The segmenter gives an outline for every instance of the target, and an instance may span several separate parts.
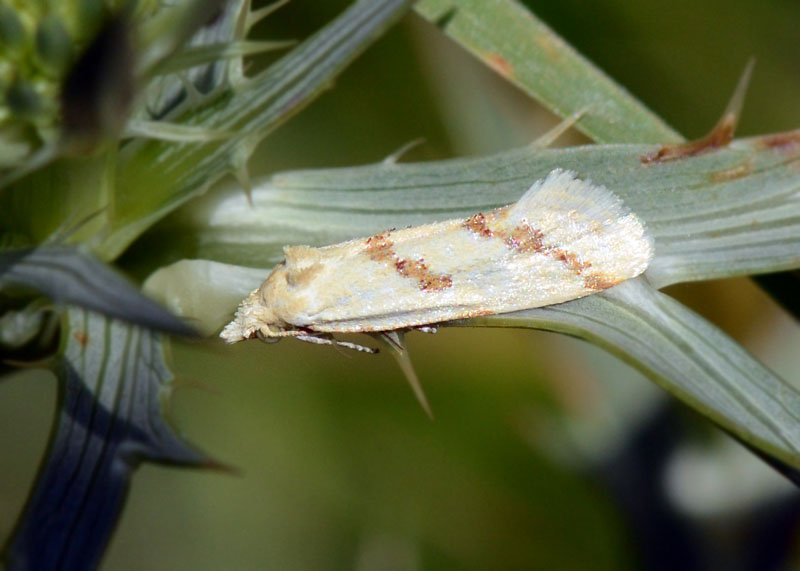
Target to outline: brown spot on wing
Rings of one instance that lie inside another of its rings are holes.
[[[584,277],[584,284],[587,289],[598,291],[604,290],[618,284],[620,280],[606,274],[600,273],[590,273]]]
[[[503,240],[507,247],[522,254],[538,254],[550,257],[562,263],[570,271],[576,275],[581,276],[592,264],[581,259],[579,255],[560,246],[546,243],[544,231],[531,225],[526,220],[519,224],[510,232],[490,227],[491,223],[495,221],[492,217],[492,212],[488,218],[480,213],[464,221],[463,225],[466,229],[483,238],[497,238]],[[608,281],[598,274],[584,275],[586,287],[590,289],[606,289]]]
[[[385,232],[368,238],[365,243],[367,255],[374,261],[384,261],[392,259],[395,255],[392,249],[393,245],[393,242],[389,240],[390,232]]]
[[[505,238],[505,242],[508,247],[522,253],[543,253],[546,248],[544,244],[544,233],[540,230],[531,226],[527,223],[523,223],[514,228],[510,234]]]
[[[418,280],[419,289],[423,291],[440,291],[452,287],[452,276],[448,274],[438,274],[432,271],[422,258],[411,260],[401,258],[392,248],[394,244],[389,238],[391,232],[385,232],[366,239],[366,254],[374,261],[393,264],[395,269],[401,277]]]
[[[489,228],[486,216],[482,213],[478,213],[473,216],[465,220],[463,224],[466,229],[485,238],[493,237],[496,234]]]
[[[85,332],[81,331],[76,331],[72,334],[75,339],[81,346],[86,347],[88,343],[88,336]]]

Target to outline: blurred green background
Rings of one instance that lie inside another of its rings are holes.
[[[663,405],[663,393],[623,363],[584,343],[542,332],[445,328],[436,335],[409,334],[410,352],[437,419],[432,422],[423,414],[390,355],[358,355],[286,340],[277,345],[247,343],[228,348],[216,342],[172,344],[173,359],[181,378],[168,413],[189,440],[237,473],[142,466],[134,480],[128,504],[104,564],[105,569],[625,569],[642,564],[630,521],[603,476],[643,422]],[[800,125],[800,3],[784,0],[675,0],[667,4],[620,0],[537,2],[526,4],[582,52],[687,137],[704,135],[720,115],[749,56],[758,60],[739,130],[741,136],[792,129]],[[487,153],[528,143],[559,121],[445,38],[433,26],[412,14],[344,73],[332,90],[265,141],[251,161],[254,176],[287,169],[360,164],[379,161],[412,139],[425,138],[403,160],[428,160]],[[795,498],[792,487],[758,461],[687,412],[677,414],[679,430],[695,438],[677,450],[663,481],[685,517],[713,531],[725,518],[744,517],[766,498]],[[51,425],[57,391],[52,375],[28,371],[3,380],[0,409],[0,538],[8,536],[34,477]],[[786,378],[799,378],[798,327],[746,279],[672,287],[671,293],[726,330]],[[348,5],[344,0],[294,0],[259,27],[257,33],[271,39],[305,38]],[[126,261],[139,267],[148,254],[134,249]],[[579,134],[568,134],[558,144],[585,143]]]

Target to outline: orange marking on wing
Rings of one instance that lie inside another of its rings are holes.
[[[516,226],[510,233],[492,228],[488,225],[496,219],[489,220],[480,213],[464,221],[464,227],[481,237],[502,239],[508,248],[524,254],[533,253],[545,255],[561,262],[572,272],[579,276],[593,265],[589,262],[583,261],[579,255],[559,246],[546,244],[544,232],[524,221]],[[606,289],[600,286],[608,281],[596,275],[585,277],[593,285],[586,285],[590,289]]]
[[[487,238],[495,236],[495,233],[488,226],[488,222],[486,216],[482,213],[478,213],[464,221],[463,226],[468,230],[482,237]]]
[[[401,258],[392,249],[394,243],[389,239],[390,231],[368,238],[365,245],[367,254],[372,260],[377,262],[392,263],[400,276],[418,281],[419,289],[423,291],[440,291],[452,287],[452,276],[448,274],[438,274],[432,271],[422,258],[415,260],[409,260]]]
[[[621,280],[616,279],[612,276],[600,273],[591,273],[584,277],[584,284],[587,289],[591,289],[597,291],[601,291],[618,284]]]
[[[543,253],[546,248],[544,244],[544,233],[540,230],[531,226],[527,223],[523,223],[514,228],[510,234],[506,236],[505,242],[508,247],[522,253]]]
[[[88,336],[85,332],[81,331],[76,331],[72,334],[75,339],[81,346],[86,347],[88,343]]]
[[[393,258],[395,255],[392,250],[393,242],[389,240],[390,233],[386,232],[371,237],[366,240],[366,251],[368,256],[375,261],[385,261]]]

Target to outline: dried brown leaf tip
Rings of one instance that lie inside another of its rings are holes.
[[[641,157],[641,163],[646,164],[661,163],[698,155],[725,147],[732,141],[738,124],[747,88],[751,77],[754,64],[754,60],[750,59],[724,112],[714,128],[705,136],[697,140],[680,143],[663,145],[657,150]]]
[[[800,151],[800,130],[795,130],[787,132],[769,135],[762,137],[758,139],[758,144],[763,147],[777,150],[783,152],[790,153]]]

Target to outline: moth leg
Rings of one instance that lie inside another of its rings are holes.
[[[433,326],[428,326],[424,325],[422,326],[415,326],[414,329],[420,332],[425,333],[433,334],[437,333],[438,329],[437,327]]]
[[[330,345],[334,345],[343,347],[358,351],[374,354],[379,352],[378,349],[368,347],[348,342],[336,340],[329,337],[325,337],[305,334],[299,334],[295,336],[295,338],[302,341],[318,344]]]

